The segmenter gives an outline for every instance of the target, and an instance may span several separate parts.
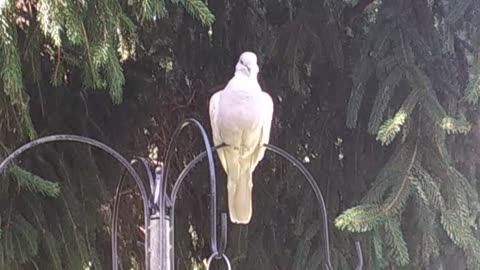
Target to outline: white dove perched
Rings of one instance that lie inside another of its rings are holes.
[[[265,151],[263,145],[269,142],[270,132],[273,113],[273,102],[270,96],[262,90],[257,80],[259,69],[256,55],[251,52],[243,52],[235,68],[235,75],[228,83],[224,89],[214,94],[210,100],[209,109],[214,145],[220,145],[224,143],[228,146],[216,150],[227,177],[228,203],[230,218],[233,223],[248,224],[252,215],[252,174],[259,161],[263,158]]]

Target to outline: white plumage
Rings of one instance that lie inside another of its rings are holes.
[[[262,90],[257,80],[258,68],[256,55],[251,52],[244,52],[240,57],[235,70],[235,74],[224,89],[216,93],[211,97],[209,105],[210,118],[214,143],[216,145],[227,144],[228,146],[217,150],[220,161],[227,175],[228,204],[231,222],[235,223],[248,224],[252,215],[252,174],[259,161],[264,157],[265,148],[261,146],[269,142],[271,124],[273,113],[273,102],[270,96]]]

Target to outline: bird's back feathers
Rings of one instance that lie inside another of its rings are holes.
[[[209,110],[214,144],[219,145],[224,143],[229,146],[217,150],[220,161],[227,175],[228,202],[231,222],[244,224],[249,223],[252,215],[252,173],[264,155],[265,149],[263,145],[269,142],[271,124],[273,113],[273,102],[270,96],[261,90],[256,77],[248,77],[242,74],[236,74],[229,82],[225,88],[212,96],[209,105]]]

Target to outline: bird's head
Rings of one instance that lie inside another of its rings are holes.
[[[256,78],[259,71],[259,68],[257,64],[257,56],[252,52],[245,52],[241,54],[239,59],[236,65],[236,73],[239,73],[244,75],[248,77],[251,77]]]

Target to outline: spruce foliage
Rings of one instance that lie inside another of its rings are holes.
[[[431,259],[440,256],[440,243],[445,236],[463,251],[469,269],[480,269],[480,240],[477,234],[479,202],[476,179],[467,177],[457,170],[448,145],[450,135],[462,136],[472,130],[465,113],[470,108],[467,103],[476,104],[478,100],[478,46],[463,47],[463,54],[471,55],[469,81],[463,91],[457,75],[460,71],[451,66],[450,59],[455,53],[451,39],[478,40],[478,5],[472,1],[394,1],[384,0],[373,13],[374,18],[364,35],[364,48],[358,57],[353,70],[353,86],[348,105],[347,126],[354,129],[360,121],[359,112],[366,95],[376,88],[376,93],[367,124],[369,133],[374,135],[381,145],[392,145],[394,152],[380,171],[360,204],[343,212],[334,222],[337,228],[354,232],[368,232],[372,248],[371,269],[383,269],[390,264],[412,268],[421,267],[410,264],[420,256],[424,267],[430,265]],[[407,245],[405,231],[402,221],[408,212],[409,219],[419,219],[416,227],[419,238]],[[421,250],[420,254],[413,254],[414,250]],[[440,8],[446,11],[445,15],[439,12]],[[412,217],[412,206],[416,209]]]
[[[324,192],[330,218],[335,215],[336,230],[331,228],[332,262],[336,269],[352,269],[354,261],[349,232],[362,235],[366,269],[438,269],[449,248],[453,248],[470,269],[480,269],[478,184],[474,164],[457,161],[463,154],[458,147],[475,132],[480,88],[480,5],[474,0],[339,1],[325,0],[208,1],[196,0],[105,0],[83,1],[63,0],[9,1],[0,10],[0,136],[2,157],[23,142],[46,132],[36,125],[48,126],[48,132],[57,131],[57,124],[71,133],[102,136],[102,142],[119,138],[102,134],[113,125],[98,126],[92,117],[107,118],[129,139],[125,145],[137,144],[146,134],[149,146],[165,147],[170,133],[180,119],[205,112],[206,91],[201,90],[231,76],[231,65],[242,49],[256,50],[262,65],[261,77],[277,104],[271,142],[290,151],[306,162]],[[110,263],[110,255],[100,252],[111,247],[98,236],[108,237],[112,183],[118,183],[116,176],[102,174],[102,169],[117,172],[118,168],[105,166],[106,161],[88,147],[62,145],[43,148],[43,153],[13,165],[0,181],[0,269],[101,269]],[[235,269],[320,269],[325,263],[315,198],[290,166],[267,157],[256,173],[254,222],[244,231],[229,238],[228,253]],[[192,188],[186,188],[181,199],[192,211],[178,215],[188,217],[186,223],[178,219],[177,263],[180,269],[191,269],[190,261],[200,263],[208,252],[208,221],[203,214],[207,212],[203,182]],[[122,223],[121,233],[133,235],[142,223],[138,197],[128,195],[130,221]],[[136,243],[121,242],[122,261],[132,269],[141,268],[141,252]],[[214,19],[210,7],[219,18],[207,43],[207,32],[197,35],[195,25],[181,22],[185,14],[203,27],[212,25]],[[106,91],[114,104],[126,103],[121,110],[90,96]],[[47,123],[32,120],[44,106],[51,110]],[[177,158],[182,169],[195,152],[189,148],[187,158]],[[198,233],[194,244],[188,242],[190,229]],[[122,93],[131,78],[133,92]],[[185,142],[190,148],[196,139],[192,134]],[[345,122],[352,132],[343,129]],[[98,113],[99,107],[108,113]]]
[[[180,8],[185,10],[205,26],[210,26],[215,18],[202,0],[171,1],[147,0],[118,1],[114,0],[78,1],[70,0],[50,0],[24,1],[9,0],[1,2],[0,13],[0,120],[1,161],[15,147],[24,142],[38,137],[32,123],[29,105],[31,89],[38,89],[42,105],[44,96],[57,89],[68,87],[80,81],[85,90],[107,90],[114,104],[122,103],[125,80],[123,69],[124,62],[134,56],[136,43],[135,30],[142,24],[158,22],[168,16],[168,9]],[[67,149],[62,148],[55,156],[61,155],[56,162],[39,158],[29,162],[26,167],[42,172],[42,178],[19,164],[10,166],[0,178],[0,257],[0,269],[101,269],[110,259],[100,257],[97,247],[96,231],[105,231],[109,220],[97,217],[101,200],[92,200],[91,196],[99,198],[106,197],[105,185],[99,178],[99,173],[91,151]],[[66,156],[75,156],[71,165]],[[85,171],[88,166],[97,170]],[[75,166],[86,166],[81,170]]]

